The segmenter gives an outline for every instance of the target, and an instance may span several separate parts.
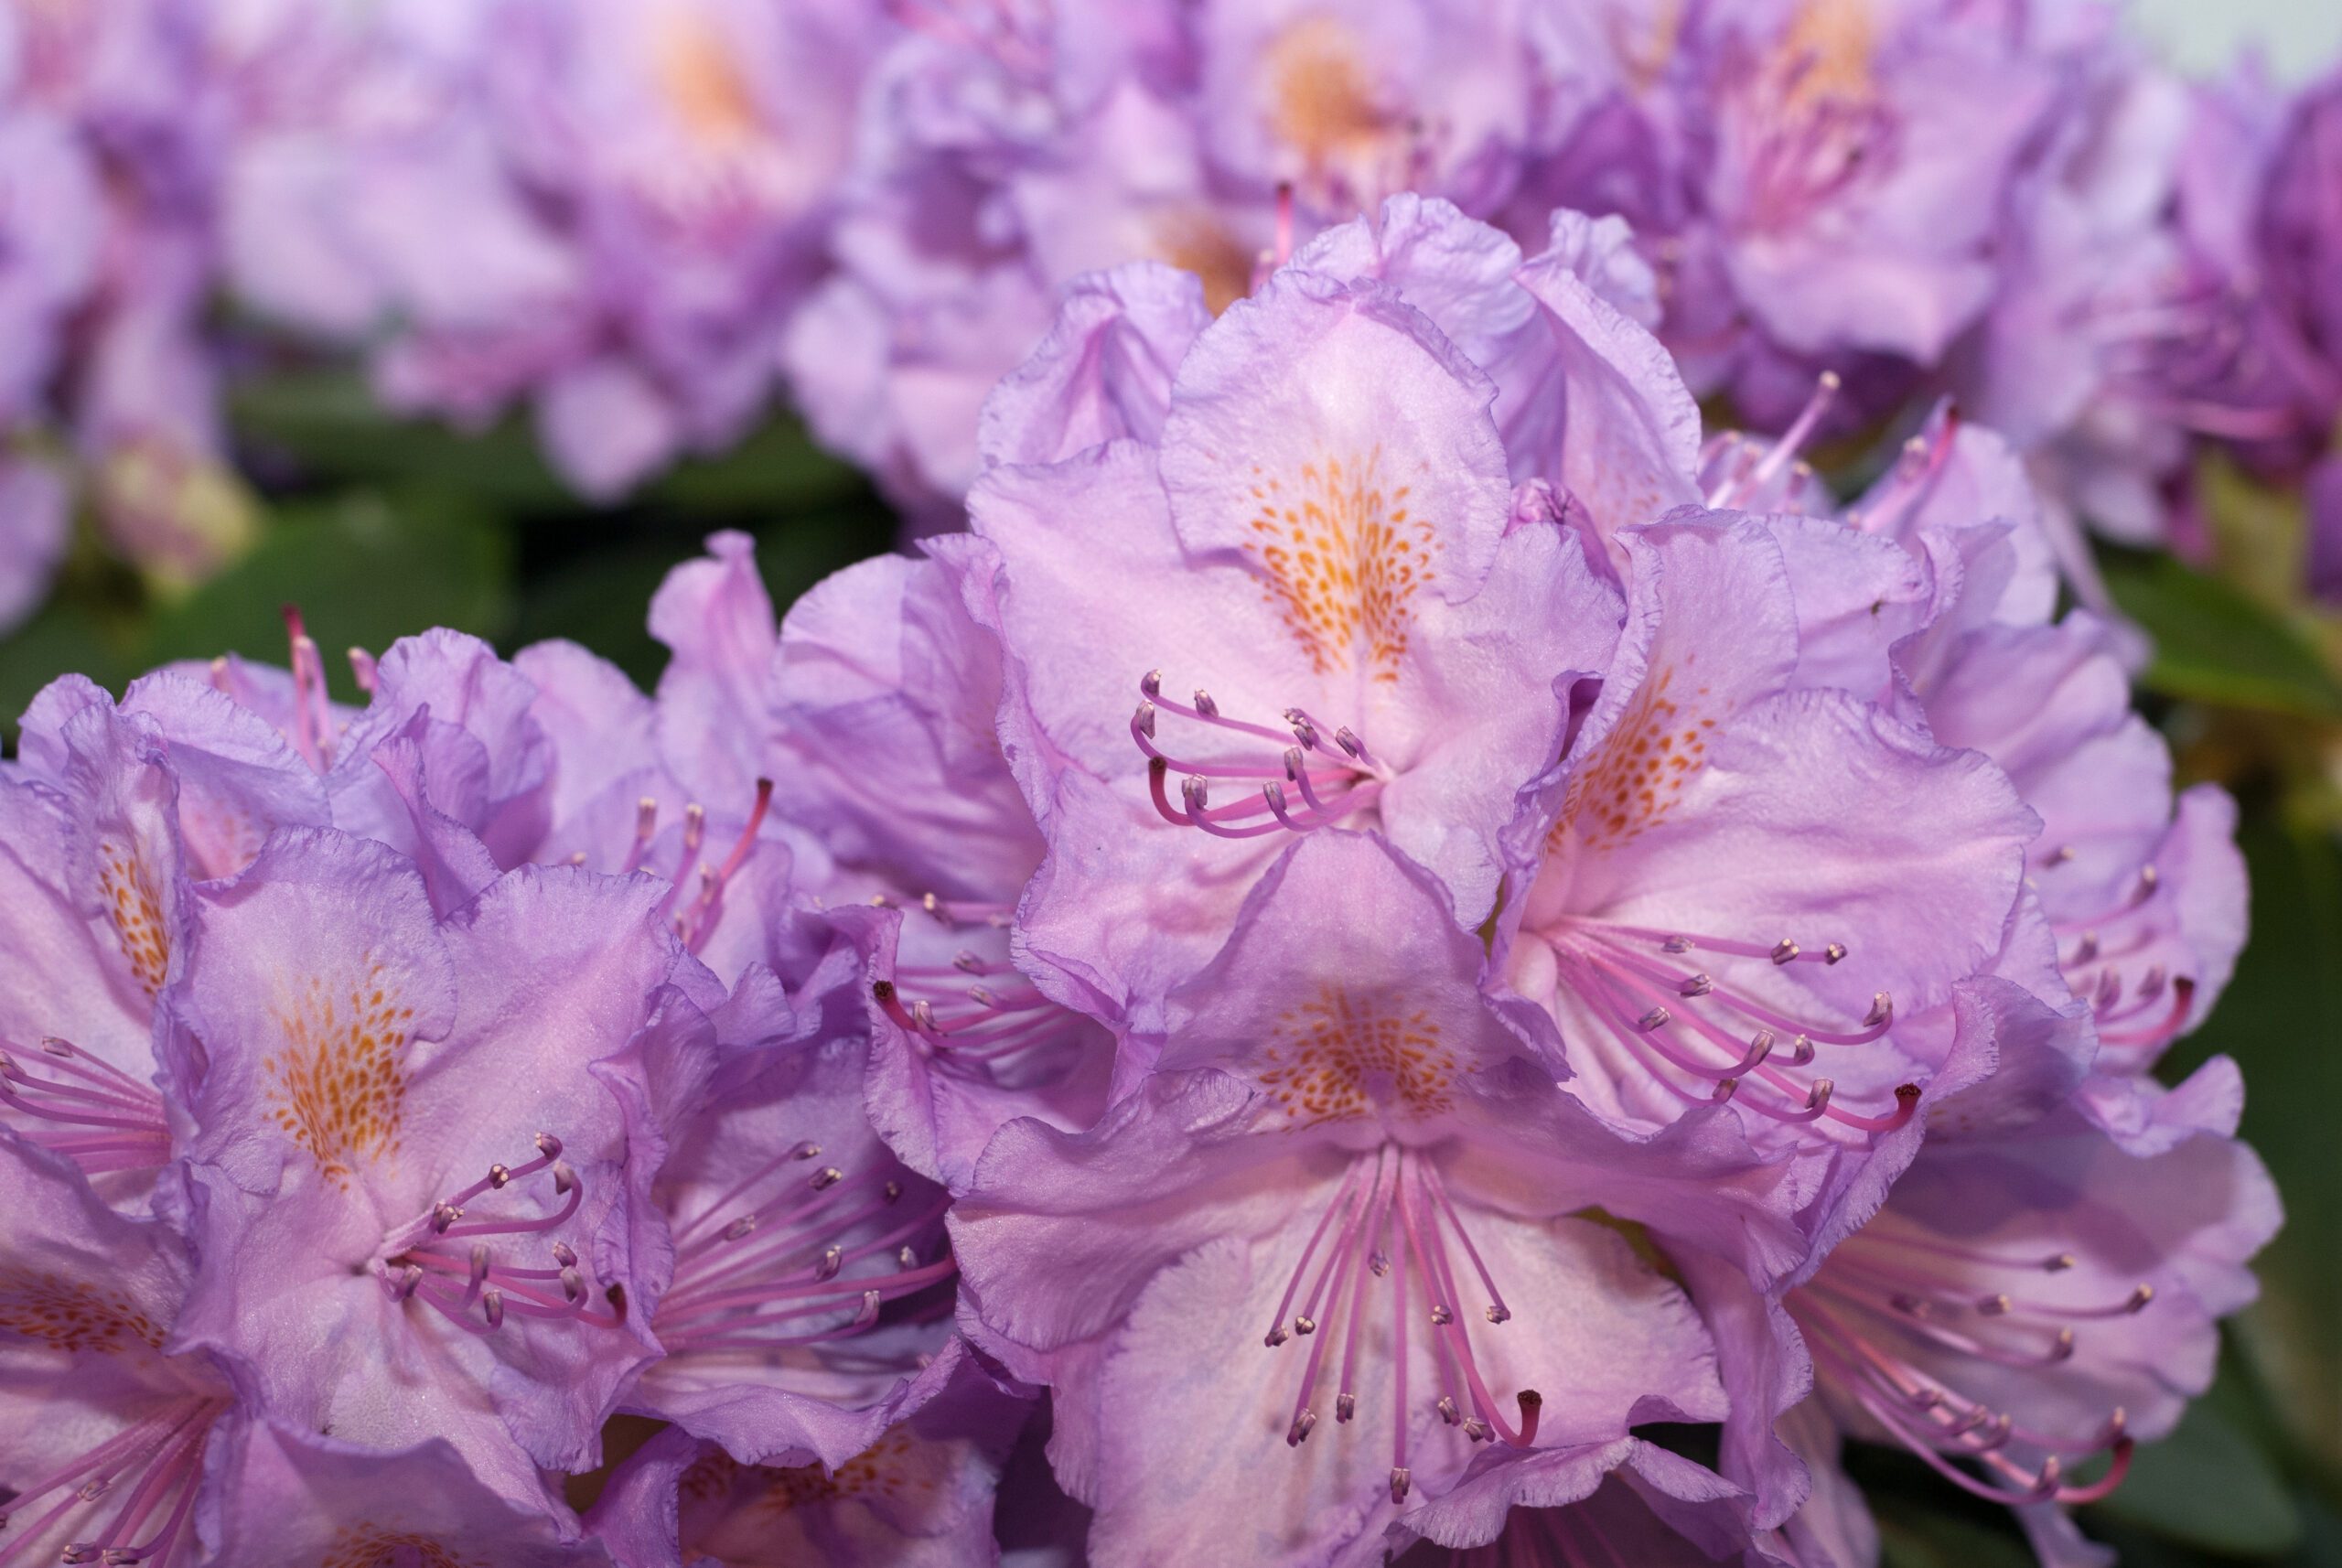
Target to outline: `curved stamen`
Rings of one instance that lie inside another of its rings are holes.
[[[534,1139],[538,1157],[516,1166],[492,1165],[488,1173],[386,1238],[375,1266],[385,1293],[394,1301],[418,1300],[470,1332],[486,1332],[500,1327],[507,1312],[542,1319],[573,1319],[605,1328],[621,1321],[616,1312],[595,1311],[575,1250],[558,1240],[547,1247],[551,1269],[515,1266],[482,1238],[539,1237],[569,1222],[582,1207],[585,1185],[575,1170],[563,1159],[564,1143],[554,1134],[541,1133]],[[559,1203],[551,1212],[533,1218],[466,1218],[479,1198],[542,1175],[549,1176]],[[559,1281],[560,1298],[537,1289],[532,1282]],[[439,1282],[457,1276],[467,1281],[462,1293],[453,1293]],[[485,1328],[471,1322],[467,1310],[476,1305],[483,1310]]]

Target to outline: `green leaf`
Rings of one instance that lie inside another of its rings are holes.
[[[2166,1079],[2218,1051],[2233,1056],[2242,1069],[2248,1090],[2240,1133],[2264,1158],[2286,1204],[2286,1227],[2255,1262],[2264,1286],[2261,1301],[2238,1321],[2238,1341],[2288,1437],[2334,1482],[2342,1482],[2342,1275],[2332,1261],[2342,1254],[2342,1164],[2334,1157],[2335,1110],[2342,1101],[2342,854],[2325,832],[2288,829],[2258,814],[2248,817],[2240,836],[2251,878],[2251,938],[2216,1013],[2166,1063]]]
[[[510,546],[492,519],[466,500],[437,491],[412,490],[390,496],[363,491],[285,509],[260,544],[230,570],[156,617],[141,665],[234,651],[281,665],[286,657],[283,607],[296,604],[323,650],[338,697],[356,695],[339,651],[354,645],[379,653],[400,637],[444,625],[494,639],[511,618]]]
[[[250,470],[270,478],[290,468],[295,480],[385,487],[424,484],[466,495],[475,502],[508,511],[559,511],[581,504],[546,465],[524,420],[511,415],[479,432],[467,433],[437,421],[403,417],[381,407],[361,375],[348,370],[284,372],[247,382],[232,391],[229,412]]]
[[[8,744],[14,747],[18,716],[38,691],[62,673],[81,673],[116,692],[131,668],[124,649],[124,633],[74,599],[54,599],[30,620],[0,641],[0,720],[5,722]]]
[[[2168,555],[2139,556],[2108,553],[2102,562],[2107,584],[2121,609],[2142,626],[2154,641],[2154,658],[2143,677],[2145,686],[2167,695],[2212,704],[2324,718],[2342,717],[2342,688],[2302,633],[2243,592],[2219,580],[2197,574]]]
[[[647,487],[640,499],[647,505],[701,513],[735,513],[804,508],[843,499],[864,489],[866,481],[855,468],[820,449],[800,423],[785,418],[773,420],[717,456],[687,459]]]
[[[2035,1557],[2023,1539],[2005,1527],[2000,1529],[1899,1496],[1890,1503],[1875,1508],[1885,1568],[2034,1568]]]
[[[2302,1518],[2272,1462],[2208,1402],[2192,1403],[2175,1431],[2163,1441],[2140,1445],[2125,1483],[2096,1508],[2105,1514],[2190,1544],[2229,1553],[2266,1555],[2290,1549],[2302,1535]]]

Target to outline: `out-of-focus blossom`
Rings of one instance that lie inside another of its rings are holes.
[[[1393,1559],[1394,1568],[1497,1568],[1523,1560],[1571,1568],[1632,1563],[1639,1568],[1698,1568],[1732,1560],[1764,1568],[1778,1561],[1752,1536],[1745,1495],[1704,1467],[1631,1436],[1606,1444],[1541,1452],[1512,1465],[1481,1462],[1452,1492],[1408,1513],[1392,1532],[1395,1541],[1420,1540]]]
[[[11,630],[38,607],[65,553],[70,533],[70,496],[64,480],[53,467],[39,460],[0,456],[0,635]]]
[[[945,516],[979,471],[972,413],[1047,326],[1058,290],[1080,274],[1144,258],[1193,273],[1214,313],[1253,288],[1262,261],[1404,190],[1448,199],[1477,217],[1502,208],[1540,151],[1554,145],[1587,101],[1592,58],[1573,49],[1562,17],[1503,0],[1247,5],[1228,2],[1188,7],[1152,3],[1102,10],[922,7],[874,78],[872,118],[836,234],[843,271],[812,299],[787,347],[790,382],[819,433],[866,466],[919,516]]]
[[[2294,468],[2324,440],[2342,400],[2342,371],[2318,352],[2287,303],[2263,235],[2286,224],[2282,210],[2264,215],[2262,203],[2283,123],[2266,85],[2248,76],[2226,86],[2184,84],[2124,54],[2110,52],[2085,79],[2059,124],[2042,168],[2026,185],[2009,227],[2010,269],[1989,318],[1951,380],[1968,413],[2005,434],[2030,457],[2054,506],[2122,540],[2146,544],[2165,538],[2171,495],[2186,480],[2194,442],[2227,442],[2264,464]]]
[[[774,7],[722,0],[575,5],[504,0],[480,7],[397,7],[360,16],[284,13],[248,96],[226,191],[225,242],[235,286],[276,318],[373,346],[377,389],[392,404],[478,423],[527,399],[553,466],[588,496],[616,496],[681,453],[727,446],[762,412],[794,303],[818,272],[865,70],[889,27],[879,9],[843,3]],[[322,85],[274,101],[288,78]]]

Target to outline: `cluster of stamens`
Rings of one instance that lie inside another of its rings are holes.
[[[676,1261],[672,1284],[652,1316],[652,1328],[670,1356],[717,1353],[766,1353],[849,1338],[876,1326],[883,1307],[951,1279],[957,1267],[948,1254],[922,1264],[922,1251],[934,1249],[949,1197],[886,1159],[853,1174],[828,1164],[805,1170],[822,1155],[819,1144],[803,1141],[774,1157],[715,1199],[675,1232]]]
[[[1810,220],[1815,211],[1852,191],[1872,167],[1884,166],[1895,141],[1896,124],[1886,107],[1868,93],[1842,91],[1828,81],[1829,65],[1813,51],[1804,51],[1766,65],[1750,60],[1737,61],[1736,82],[1727,90],[1747,107],[1749,134],[1736,140],[1737,209],[1750,229],[1781,231]]]
[[[204,1450],[215,1421],[229,1406],[225,1400],[192,1397],[173,1402],[18,1488],[0,1507],[0,1564],[7,1564],[79,1510],[122,1494],[124,1501],[102,1528],[64,1546],[58,1560],[66,1564],[100,1564],[106,1568],[168,1568],[181,1544],[193,1539],[186,1531],[199,1489]]]
[[[1357,1419],[1359,1332],[1380,1282],[1388,1280],[1391,1315],[1393,1458],[1388,1482],[1393,1503],[1404,1500],[1412,1482],[1408,1458],[1410,1316],[1420,1310],[1429,1323],[1434,1366],[1433,1407],[1441,1419],[1476,1443],[1498,1439],[1524,1449],[1534,1444],[1542,1398],[1532,1389],[1518,1392],[1519,1427],[1506,1418],[1481,1375],[1464,1320],[1450,1240],[1470,1262],[1487,1294],[1486,1322],[1500,1326],[1512,1316],[1433,1164],[1417,1151],[1387,1144],[1352,1165],[1305,1244],[1284,1291],[1263,1343],[1274,1350],[1297,1335],[1310,1341],[1287,1436],[1289,1446],[1304,1443],[1321,1419],[1313,1401],[1336,1332],[1343,1343],[1333,1411],[1338,1423]],[[1322,1245],[1326,1255],[1312,1273]]]
[[[170,1158],[170,1137],[163,1101],[157,1090],[64,1040],[51,1036],[39,1042],[39,1072],[11,1049],[0,1048],[0,1107],[31,1122],[16,1128],[27,1140],[72,1161],[87,1175],[154,1168]]]
[[[1350,727],[1328,727],[1300,708],[1286,709],[1284,730],[1225,716],[1207,690],[1196,689],[1191,706],[1163,696],[1160,671],[1153,671],[1139,682],[1143,699],[1131,720],[1132,737],[1148,760],[1151,797],[1159,814],[1174,825],[1197,827],[1218,837],[1245,839],[1285,832],[1305,832],[1334,822],[1371,803],[1392,774]],[[1253,744],[1265,740],[1279,748],[1270,757],[1195,760],[1171,756],[1156,744],[1159,717],[1166,713]],[[1259,791],[1240,801],[1214,808],[1209,799],[1212,780],[1234,781]],[[1174,771],[1182,775],[1180,805],[1175,807],[1167,793],[1167,779]]]
[[[1807,1123],[1826,1120],[1859,1132],[1882,1133],[1902,1126],[1915,1114],[1921,1091],[1908,1083],[1896,1089],[1894,1109],[1880,1114],[1857,1113],[1835,1103],[1833,1079],[1792,1076],[1815,1062],[1818,1046],[1862,1046],[1883,1038],[1893,1026],[1894,1006],[1888,993],[1875,993],[1869,1009],[1854,1026],[1833,1028],[1793,1018],[1703,970],[1685,970],[1653,960],[1651,951],[1675,958],[1697,951],[1740,962],[1838,964],[1848,955],[1845,945],[1834,941],[1811,950],[1787,937],[1767,944],[1575,919],[1552,938],[1563,983],[1652,1079],[1689,1104],[1732,1101],[1777,1122]]]
[[[429,1212],[385,1240],[376,1270],[392,1301],[419,1301],[466,1331],[485,1335],[502,1327],[510,1316],[614,1327],[620,1320],[621,1306],[597,1307],[575,1251],[563,1240],[551,1241],[541,1267],[521,1267],[496,1251],[557,1230],[577,1213],[583,1199],[583,1185],[575,1170],[562,1159],[563,1142],[549,1133],[534,1136],[538,1157],[516,1167],[494,1164],[481,1179],[435,1204]],[[533,1219],[471,1218],[467,1208],[483,1197],[546,1175],[562,1204],[552,1212]]]
[[[2123,1410],[2113,1407],[2097,1429],[2080,1437],[2036,1430],[1935,1379],[1914,1358],[1947,1355],[2022,1373],[2044,1370],[2070,1359],[2077,1347],[2076,1323],[2124,1317],[2147,1310],[2156,1293],[2143,1283],[2119,1301],[2074,1306],[2033,1300],[2029,1282],[2063,1275],[2077,1265],[2070,1252],[2016,1258],[1946,1241],[1888,1210],[1839,1247],[1815,1278],[1792,1294],[1788,1304],[1824,1377],[1937,1471],[1974,1495],[2009,1504],[2092,1501],[2111,1492],[2126,1471],[2132,1447]],[[2113,1461],[2102,1477],[2080,1486],[2066,1478],[2071,1465],[2101,1453]],[[2038,1455],[2030,1468],[2011,1455],[2014,1448]],[[1977,1289],[1980,1274],[1993,1288]]]
[[[2129,961],[2155,948],[2167,935],[2166,921],[2175,918],[2170,897],[2154,865],[2143,867],[2125,902],[2091,918],[2054,922],[2059,940],[2061,968],[2075,994],[2090,1002],[2100,1046],[2147,1058],[2185,1029],[2193,1009],[2195,982],[2191,976],[2173,975],[2165,964],[2155,961],[2134,972],[2125,967]],[[2048,869],[2069,863],[2075,853],[2062,846],[2048,856]]]
[[[712,865],[700,857],[706,842],[706,811],[698,802],[688,802],[683,809],[679,857],[658,911],[690,951],[701,951],[721,918],[725,891],[753,851],[769,808],[773,786],[770,779],[758,778],[749,816],[722,862]],[[659,830],[660,807],[656,798],[646,795],[638,799],[633,836],[614,870],[620,875],[651,868],[649,864]],[[584,866],[591,857],[582,850],[571,854],[568,864]]]

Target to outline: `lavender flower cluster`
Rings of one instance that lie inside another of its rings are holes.
[[[1714,435],[1649,318],[1658,282],[1619,221],[1561,212],[1536,255],[1446,202],[1405,196],[1321,233],[1219,315],[1198,275],[1144,261],[1088,277],[983,409],[971,530],[846,569],[776,618],[740,535],[674,572],[650,608],[671,660],[653,697],[574,644],[496,652],[444,629],[351,659],[366,705],[339,707],[296,618],[289,670],[225,657],[106,692],[68,676],[34,702],[0,781],[0,1189],[1,1562],[130,1565],[1243,1564],[1506,1562],[1869,1568],[1879,1535],[1839,1455],[1848,1440],[1899,1444],[1952,1486],[2014,1508],[2049,1565],[2103,1561],[2072,1521],[2202,1390],[2279,1205],[2236,1127],[2242,1084],[2225,1058],[2165,1088],[2150,1070],[2218,997],[2244,933],[2244,878],[2225,794],[2174,788],[2107,624],[2058,602],[2045,506],[2007,440],[1941,412],[1851,507],[1820,489],[1790,440]]]
[[[1752,428],[1782,431],[1825,373],[1839,390],[1824,434],[1871,432],[1947,392],[2015,444],[2043,486],[2069,568],[2087,580],[2078,520],[2134,542],[2189,535],[2191,454],[2217,443],[2283,484],[2304,485],[2342,409],[2342,78],[2289,98],[2252,75],[2195,84],[2156,67],[2080,0],[441,0],[330,5],[308,0],[122,0],[94,7],[18,2],[0,16],[0,160],[5,166],[6,429],[64,435],[96,465],[110,525],[136,556],[197,571],[226,526],[207,467],[220,445],[203,304],[220,292],[248,318],[363,355],[388,405],[475,423],[526,403],[554,466],[587,496],[616,496],[681,453],[727,446],[784,391],[828,443],[864,464],[925,525],[951,524],[980,467],[974,418],[1085,273],[1154,259],[1198,274],[1214,311],[1244,295],[1291,246],[1405,191],[1446,199],[1539,251],[1556,206],[1629,220],[1656,290],[1641,306],[1700,394],[1726,393]],[[0,482],[0,621],[36,598],[64,541],[61,478],[18,443]],[[2309,488],[2342,540],[2342,467]]]

